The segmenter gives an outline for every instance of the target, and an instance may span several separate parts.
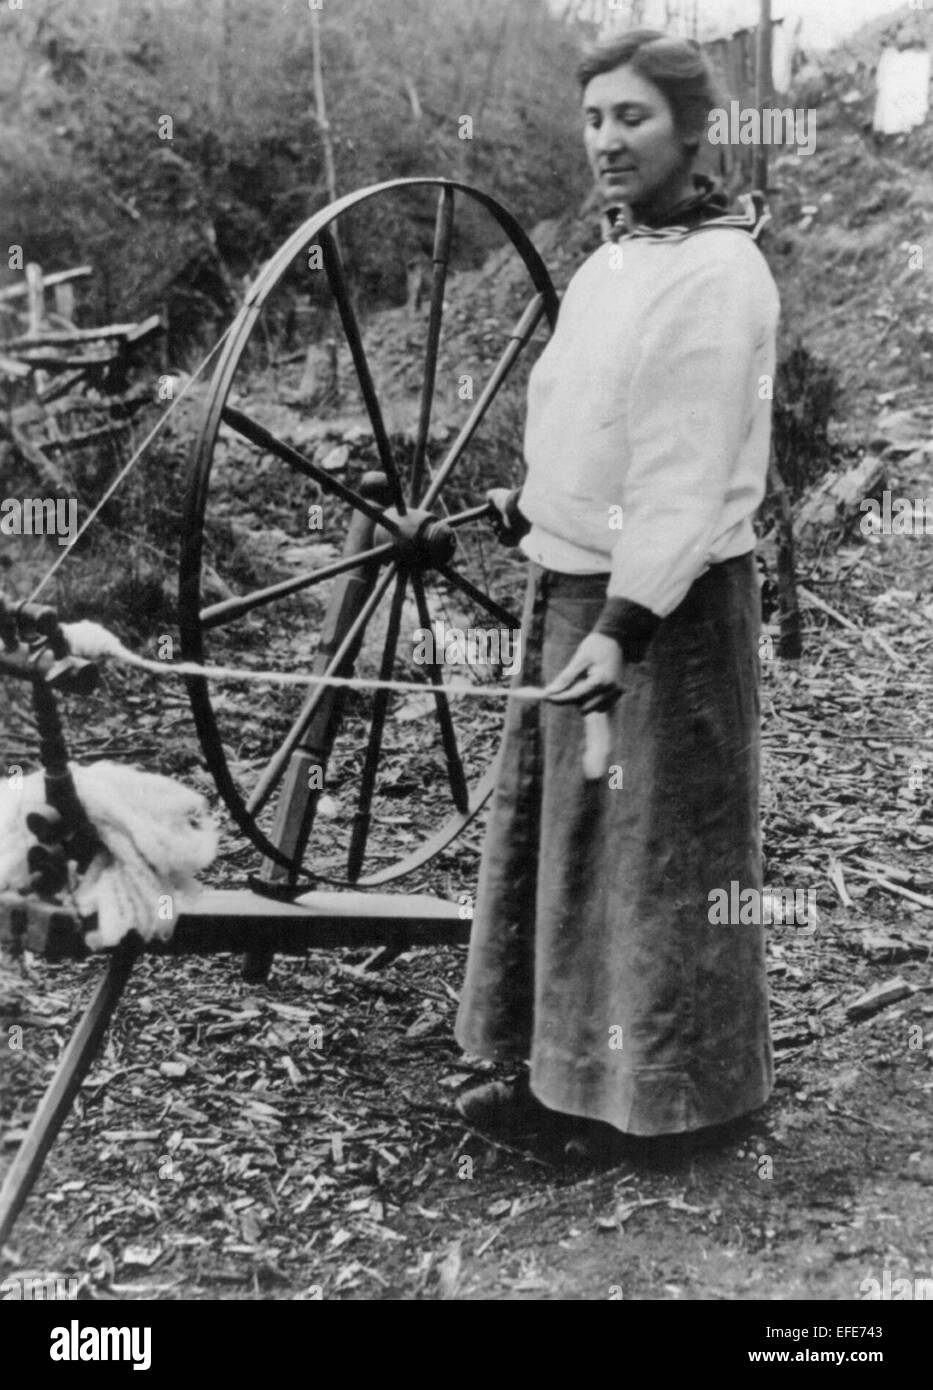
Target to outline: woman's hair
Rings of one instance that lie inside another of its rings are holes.
[[[661,31],[646,28],[632,30],[600,41],[587,50],[578,68],[577,76],[582,89],[595,77],[623,66],[631,66],[634,71],[659,89],[669,104],[678,133],[696,149],[708,125],[709,112],[717,103],[714,74],[696,41],[667,36]]]

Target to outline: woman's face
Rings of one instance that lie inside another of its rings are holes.
[[[663,209],[692,193],[691,173],[694,155],[686,150],[677,131],[670,106],[662,92],[627,65],[593,77],[584,90],[585,148],[598,184],[607,202],[645,209]]]

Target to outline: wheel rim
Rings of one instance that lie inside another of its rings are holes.
[[[419,512],[431,510],[441,535],[452,529],[471,564],[480,556],[481,579],[489,579],[483,549],[474,536],[479,499],[444,516],[448,496],[457,495],[458,474],[491,407],[542,319],[554,327],[558,301],[543,261],[509,211],[481,191],[449,179],[403,179],[375,185],[344,197],[308,219],[269,261],[255,281],[221,351],[209,389],[194,454],[181,547],[179,621],[183,659],[205,664],[210,658],[208,636],[264,613],[273,603],[324,592],[327,585],[353,587],[361,573],[368,587],[362,618],[325,662],[319,645],[317,673],[350,674],[377,612],[389,610],[377,675],[391,680],[397,661],[406,602],[412,603],[421,627],[429,630],[438,613],[438,595],[457,595],[456,617],[468,602],[475,611],[514,625],[516,616],[459,568],[409,540]],[[386,489],[378,501],[368,497],[361,483],[343,482],[229,400],[264,309],[307,246],[320,245],[327,280],[349,350]],[[310,870],[301,869],[304,846],[285,852],[262,820],[310,726],[331,699],[334,733],[345,711],[343,699],[315,686],[247,798],[241,789],[217,715],[218,695],[203,678],[188,680],[189,696],[205,759],[222,798],[240,830],[281,872],[372,887],[405,876],[429,861],[460,833],[487,800],[494,780],[490,766],[470,784],[458,750],[453,701],[443,696],[443,670],[427,665],[425,689],[444,756],[454,811],[428,837],[377,868],[367,850],[390,696],[378,691],[372,698],[372,721],[359,774],[359,792],[347,836],[345,872],[341,874],[330,859]],[[341,217],[372,198],[409,189],[437,189],[433,266],[417,424],[409,460],[403,464],[386,423],[332,229]],[[346,506],[362,527],[378,522],[381,531],[361,556],[336,558],[294,578],[254,587],[211,604],[205,601],[206,573],[205,541],[212,474],[222,425],[290,469],[336,506]],[[433,468],[429,448],[448,261],[453,237],[455,194],[475,201],[495,219],[525,268],[535,292],[486,383],[442,459]],[[308,837],[318,795],[313,796],[303,839]]]

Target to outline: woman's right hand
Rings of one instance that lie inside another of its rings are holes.
[[[624,661],[621,647],[613,638],[592,631],[582,640],[570,660],[546,688],[544,694],[552,702],[561,704],[574,703],[579,704],[584,714],[607,711],[612,708],[623,692]]]
[[[531,527],[518,509],[517,502],[519,489],[512,490],[500,487],[487,490],[486,496],[493,509],[490,515],[490,520],[497,538],[503,545],[515,547]]]

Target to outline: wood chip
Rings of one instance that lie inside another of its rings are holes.
[[[896,977],[869,990],[846,1006],[847,1017],[851,1020],[857,1020],[868,1017],[893,1004],[913,995],[914,991],[913,987],[900,977]]]

